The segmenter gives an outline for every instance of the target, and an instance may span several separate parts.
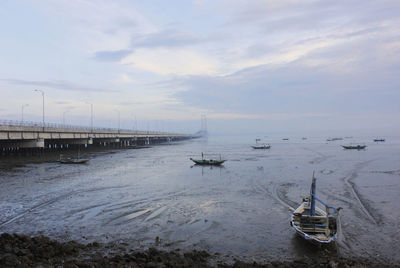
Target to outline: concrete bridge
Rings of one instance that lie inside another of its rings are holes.
[[[202,136],[198,134],[185,134],[150,131],[137,131],[122,129],[74,126],[53,124],[45,124],[33,122],[27,122],[4,120],[0,122],[0,153],[5,154],[10,152],[28,149],[56,149],[74,147],[74,145],[84,145],[85,147],[96,146],[107,146],[122,147],[146,145],[150,144],[195,138]]]

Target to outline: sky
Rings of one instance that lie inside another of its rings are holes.
[[[400,0],[369,1],[365,0],[341,0],[337,1],[315,0],[176,0],[164,1],[114,0],[0,0],[0,120],[23,120],[40,122],[42,118],[42,94],[34,89],[44,91],[45,122],[90,126],[92,105],[94,126],[121,128],[164,131],[195,132],[200,129],[202,115],[206,115],[209,133],[283,133],[300,135],[327,134],[355,135],[359,134],[382,135],[399,135],[400,128]]]

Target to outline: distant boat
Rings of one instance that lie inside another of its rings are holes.
[[[271,145],[267,144],[261,144],[259,145],[250,146],[254,149],[270,149],[271,147]]]
[[[307,137],[303,137],[302,140],[307,140]]]
[[[211,159],[206,159],[205,160],[204,155],[202,152],[202,158],[200,159],[195,159],[191,158],[189,159],[195,163],[195,164],[200,165],[213,165],[218,166],[223,164],[226,160],[221,159],[221,155],[219,160],[217,159],[209,158]]]
[[[257,138],[256,140],[255,138],[256,144],[252,146],[250,146],[254,149],[270,149],[271,145],[263,143],[259,143],[261,144],[257,143],[261,140]]]
[[[327,139],[327,141],[332,141],[343,140],[343,138],[329,138],[331,139]]]
[[[281,140],[285,140],[286,141],[290,139],[288,138],[284,138]]]
[[[380,139],[376,138],[378,139],[374,139],[374,142],[385,142],[385,139]]]
[[[313,173],[310,195],[308,198],[303,199],[303,203],[292,213],[290,224],[295,229],[297,234],[308,241],[318,245],[329,244],[337,239],[337,229],[338,212],[341,208],[336,209],[336,208],[329,206],[317,198],[315,193],[316,191],[316,180]],[[316,207],[316,201],[322,204],[324,208]]]
[[[75,158],[70,157],[64,158],[62,154],[60,154],[60,158],[59,158],[58,162],[64,164],[83,164],[88,162],[90,160],[88,159],[80,158],[79,155]]]
[[[343,148],[346,149],[358,149],[356,150],[364,149],[368,146],[364,145],[350,145],[346,146],[342,145]]]

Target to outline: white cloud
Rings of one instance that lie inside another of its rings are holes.
[[[217,74],[219,65],[218,61],[196,51],[189,49],[174,49],[156,48],[154,49],[137,49],[135,53],[125,58],[122,62],[124,64],[128,64],[134,67],[156,73],[162,75],[174,74],[177,75],[202,74]]]
[[[133,81],[133,79],[127,74],[121,74],[118,79],[117,81],[123,83],[127,84],[131,84]]]

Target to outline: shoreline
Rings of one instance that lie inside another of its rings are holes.
[[[135,249],[130,249],[128,254],[125,249],[109,251],[110,245],[106,245],[95,242],[87,244],[81,244],[75,241],[61,242],[56,241],[44,236],[31,237],[20,234],[14,234],[2,233],[0,236],[0,266],[5,267],[30,267],[34,266],[57,267],[164,267],[270,267],[400,267],[400,263],[383,263],[360,258],[347,258],[335,256],[324,256],[323,251],[319,257],[305,257],[292,260],[268,261],[265,263],[260,263],[250,260],[238,260],[234,258],[232,263],[228,263],[220,259],[220,254],[211,255],[208,251],[186,251],[178,249],[170,251],[167,251],[154,248],[149,248],[145,250]]]

